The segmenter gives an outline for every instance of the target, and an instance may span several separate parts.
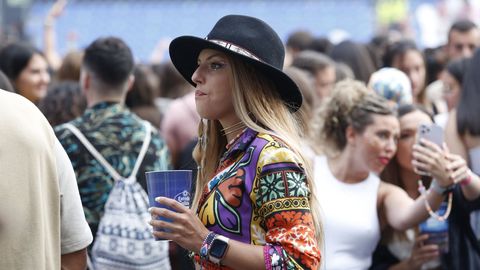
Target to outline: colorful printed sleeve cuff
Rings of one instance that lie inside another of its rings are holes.
[[[264,253],[264,257],[266,268],[266,270],[281,270],[286,269],[281,247],[272,245],[270,244],[266,244],[263,249]]]

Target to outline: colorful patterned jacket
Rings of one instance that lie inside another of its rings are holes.
[[[315,230],[312,220],[308,198],[310,193],[303,168],[299,164],[295,154],[279,139],[270,135],[258,133],[247,128],[228,148],[221,160],[216,176],[211,180],[205,188],[199,205],[198,216],[208,229],[216,233],[241,242],[264,246],[264,256],[267,269],[318,269],[321,255],[315,237]],[[204,269],[230,269],[225,267],[220,267],[209,262],[200,261],[199,256],[196,256],[196,261],[203,265]]]

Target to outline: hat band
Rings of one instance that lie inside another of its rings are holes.
[[[226,41],[211,39],[206,38],[206,40],[207,40],[225,48],[231,51],[245,56],[253,59],[259,61],[263,62],[262,60],[252,53],[245,49],[241,47],[234,44],[230,43]]]

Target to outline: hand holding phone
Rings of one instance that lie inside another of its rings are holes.
[[[422,124],[418,127],[417,134],[417,142],[413,148],[413,159],[412,163],[417,174],[421,175],[439,177],[442,183],[448,176],[444,174],[447,163],[446,159],[444,158],[443,141],[443,129],[439,126],[435,124]],[[422,143],[422,139],[428,141]]]

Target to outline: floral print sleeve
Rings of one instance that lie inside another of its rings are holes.
[[[210,180],[204,188],[197,212],[198,216],[207,229],[230,239],[253,245],[262,245],[266,269],[317,269],[320,261],[320,253],[315,238],[315,231],[310,211],[309,200],[310,191],[306,183],[304,171],[298,163],[294,153],[273,136],[246,129],[227,149],[221,160],[215,176]],[[201,260],[197,254],[194,260],[205,269],[232,269],[223,265],[217,265],[207,260]]]
[[[258,176],[256,180],[254,192],[252,196],[255,201],[258,215],[259,225],[265,232],[265,238],[264,257],[267,269],[317,269],[320,261],[320,252],[316,243],[314,227],[308,199],[310,192],[308,188],[304,171],[297,163],[293,152],[276,141],[266,146],[259,157],[257,165]]]

